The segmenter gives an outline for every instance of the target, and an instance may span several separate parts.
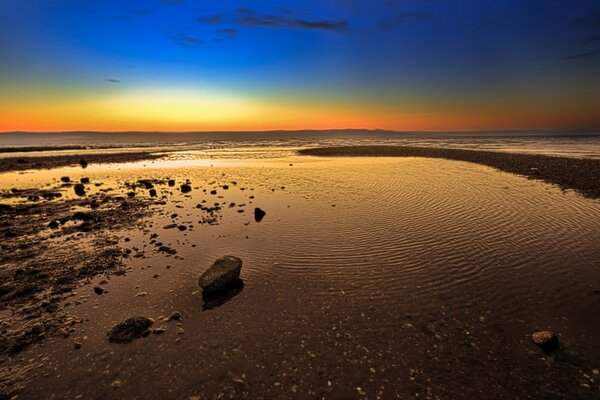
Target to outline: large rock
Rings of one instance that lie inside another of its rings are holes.
[[[129,318],[123,322],[116,325],[107,334],[109,341],[113,343],[117,343],[121,344],[125,343],[129,343],[135,339],[147,336],[150,332],[149,328],[152,326],[153,322],[151,319],[144,317],[138,316]]]
[[[242,259],[232,256],[224,256],[215,261],[212,266],[207,269],[199,278],[199,284],[202,288],[205,294],[215,293],[238,281],[242,266]]]

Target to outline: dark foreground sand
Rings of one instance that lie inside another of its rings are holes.
[[[600,198],[600,160],[590,159],[581,159],[540,155],[519,154],[456,149],[398,146],[349,146],[303,149],[298,152],[303,155],[323,156],[410,157],[440,158],[475,163],[492,167],[504,171],[542,180],[559,186],[564,189],[572,189],[588,198]]]
[[[93,163],[114,163],[146,160],[159,159],[161,155],[144,152],[132,152],[128,153],[89,154],[83,155],[70,155],[31,157],[22,158],[20,157],[0,158],[0,172],[16,171],[34,169],[49,169],[67,166],[72,166],[79,165],[82,160],[85,161],[85,165]]]

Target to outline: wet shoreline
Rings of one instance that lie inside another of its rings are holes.
[[[52,169],[62,167],[93,164],[129,162],[160,159],[162,155],[146,152],[131,152],[127,153],[112,153],[108,154],[98,153],[94,153],[82,155],[69,155],[26,157],[18,157],[0,158],[0,173],[5,172],[39,169]]]
[[[455,149],[400,146],[349,146],[345,147],[329,147],[302,149],[298,153],[302,155],[346,157],[414,157],[437,158],[475,163],[492,167],[502,171],[521,175],[555,184],[564,189],[572,189],[586,197],[594,199],[600,198],[600,160],[521,154]]]

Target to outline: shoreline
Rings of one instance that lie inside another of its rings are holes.
[[[474,163],[491,167],[502,171],[524,176],[557,185],[563,189],[573,190],[587,198],[596,199],[600,198],[600,160],[511,153],[505,153],[488,151],[402,146],[352,146],[311,148],[298,150],[298,154],[325,157],[413,157],[436,158]]]
[[[88,164],[92,164],[129,162],[160,159],[162,155],[146,152],[131,152],[127,153],[103,153],[79,155],[43,156],[33,157],[18,157],[0,158],[0,173],[5,172],[20,171],[34,169],[51,169],[60,167],[75,166],[80,165],[85,168]],[[85,161],[83,166],[80,161]]]

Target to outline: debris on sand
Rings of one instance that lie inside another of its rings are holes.
[[[266,212],[261,209],[257,207],[254,211],[255,219],[256,222],[261,222],[264,217],[265,217],[266,213]]]
[[[215,261],[212,266],[207,269],[199,278],[199,284],[203,290],[204,293],[213,293],[223,289],[239,280],[239,278],[242,266],[242,259],[232,256],[224,256]]]
[[[550,331],[537,331],[532,334],[532,338],[533,342],[546,352],[551,352],[559,347],[559,343],[558,336],[554,332]]]
[[[110,343],[114,343],[123,344],[132,342],[135,339],[148,336],[151,332],[149,328],[152,326],[153,322],[150,318],[139,316],[129,318],[123,322],[114,326],[107,334]]]

